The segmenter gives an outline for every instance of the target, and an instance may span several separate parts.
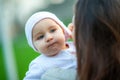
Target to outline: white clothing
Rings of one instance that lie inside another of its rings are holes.
[[[50,69],[45,72],[42,76],[40,80],[76,80],[77,73],[77,69],[66,69],[56,68],[52,68],[54,69]]]
[[[42,75],[49,69],[56,68],[58,67],[64,69],[76,69],[77,65],[76,61],[75,48],[74,44],[71,42],[66,43],[68,44],[69,48],[65,50],[62,50],[61,53],[60,51],[58,55],[52,57],[48,57],[43,54],[42,54],[32,61],[30,64],[28,72],[27,72],[25,77],[24,80],[40,80]]]

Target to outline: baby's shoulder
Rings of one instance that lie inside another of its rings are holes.
[[[43,64],[45,60],[44,61],[44,56],[43,55],[39,55],[39,56],[32,60],[30,64]]]

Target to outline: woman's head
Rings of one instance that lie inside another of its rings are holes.
[[[44,12],[38,12],[32,15],[28,20],[25,27],[25,31],[27,39],[28,42],[31,47],[36,51],[37,51],[37,50],[33,44],[33,30],[37,23],[38,24],[40,22],[46,20],[44,19],[49,19],[53,21],[54,21],[55,24],[59,25],[59,26],[63,31],[63,32],[65,35],[66,41],[67,39],[71,34],[72,33],[68,30],[70,29],[67,29],[65,25],[53,14],[52,13],[43,11]],[[39,26],[40,28],[40,25]]]
[[[117,70],[120,65],[120,43],[120,1],[118,0],[78,0],[75,9],[75,39],[77,51],[78,59],[78,73],[81,73],[81,78],[81,79],[86,80],[102,80],[103,76],[106,76],[107,74],[107,77],[113,74],[114,69],[116,69]],[[111,79],[113,79],[114,75]],[[111,78],[107,78],[105,79],[109,79]],[[108,71],[112,70],[111,71],[111,72]],[[117,73],[119,72],[114,72]],[[84,74],[84,77],[82,77],[83,76]]]

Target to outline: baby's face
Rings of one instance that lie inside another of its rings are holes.
[[[44,19],[38,22],[34,27],[32,32],[33,34],[32,33],[33,39],[33,43],[36,49],[40,52],[42,52],[42,54],[44,54],[48,56],[52,56],[57,54],[60,50],[66,49],[65,41],[65,37],[64,33],[62,29],[54,20],[47,18],[48,19]]]

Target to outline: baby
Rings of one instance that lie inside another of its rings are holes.
[[[44,11],[42,12],[38,12],[32,15],[28,20],[25,27],[25,32],[28,43],[36,52],[41,53],[41,55],[36,58],[31,62],[29,66],[29,70],[27,72],[25,78],[24,76],[24,80],[40,80],[42,75],[48,70],[53,68],[57,68],[68,69],[76,69],[77,63],[76,65],[75,48],[73,42],[68,42],[67,39],[71,36],[71,32],[54,14],[49,12]]]

